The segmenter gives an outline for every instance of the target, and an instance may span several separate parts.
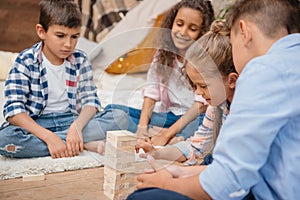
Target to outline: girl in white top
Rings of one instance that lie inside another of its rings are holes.
[[[182,139],[186,139],[192,135],[202,121],[204,115],[198,116],[206,110],[205,101],[201,96],[194,97],[194,93],[187,78],[183,65],[183,57],[188,47],[208,30],[214,18],[214,14],[210,1],[200,0],[183,0],[169,10],[162,22],[161,27],[163,31],[160,39],[161,43],[154,59],[150,67],[147,78],[147,84],[144,88],[143,92],[144,100],[142,110],[135,109],[120,105],[110,105],[106,108],[118,108],[128,112],[129,120],[129,125],[128,129],[132,132],[136,132],[138,138],[150,138],[152,144],[157,145],[163,145],[178,141],[174,136],[178,136]],[[159,112],[153,112],[156,102],[160,102]],[[149,127],[156,126],[148,130]]]

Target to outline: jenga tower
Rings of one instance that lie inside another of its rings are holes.
[[[134,191],[135,179],[135,172],[134,174],[136,168],[135,163],[135,153],[136,135],[128,131],[121,130],[119,131],[108,131],[107,134],[106,144],[105,151],[104,176],[104,185],[103,183],[104,194],[109,198],[113,200],[122,200],[126,199],[128,195]]]

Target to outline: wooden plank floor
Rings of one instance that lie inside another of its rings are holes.
[[[109,200],[103,193],[103,173],[104,167],[98,167],[100,168],[85,169],[81,170],[69,171],[60,173],[48,174],[45,176],[45,180],[41,181],[33,181],[23,182],[22,178],[12,179],[0,181],[0,199],[3,200],[19,199],[26,200],[54,199],[83,200]]]

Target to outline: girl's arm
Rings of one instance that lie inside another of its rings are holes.
[[[189,110],[178,120],[169,128],[167,129],[163,129],[163,131],[158,135],[154,137],[152,137],[151,141],[152,141],[154,145],[164,145],[166,144],[179,132],[188,124],[192,121],[202,113],[204,113],[206,110],[207,106],[199,102],[195,102]]]
[[[69,155],[65,144],[61,138],[59,137],[54,133],[46,129],[38,124],[29,116],[25,113],[20,113],[6,119],[11,124],[22,128],[26,130],[30,133],[34,135],[45,142],[47,144],[51,157],[54,158],[68,157]]]
[[[140,137],[144,137],[146,133],[147,136],[147,129],[152,113],[156,102],[155,100],[148,97],[144,97],[144,101],[143,104],[140,118],[137,131],[136,133],[138,138]]]

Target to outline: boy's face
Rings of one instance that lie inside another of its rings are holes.
[[[74,28],[70,28],[60,25],[53,25],[49,26],[47,33],[43,28],[42,26],[37,25],[37,28],[36,26],[38,36],[43,40],[44,44],[43,48],[43,52],[44,54],[51,63],[55,65],[61,65],[64,61],[64,59],[70,56],[73,52],[77,43],[79,35],[80,35],[80,27]]]
[[[230,36],[231,43],[232,47],[232,51],[233,61],[237,72],[240,74],[245,66],[253,57],[251,52],[249,48],[249,43],[246,42],[249,41],[249,37],[250,35],[246,33],[249,30],[247,26],[245,21],[243,20],[244,21],[237,22],[232,26]]]
[[[208,103],[213,106],[216,106],[220,104],[225,101],[226,97],[226,92],[224,87],[225,81],[224,83],[220,75],[216,75],[215,77],[205,77],[205,73],[200,72],[194,67],[189,63],[186,63],[185,67],[188,75],[195,87],[195,93],[198,95],[202,95],[202,96],[207,102]]]

